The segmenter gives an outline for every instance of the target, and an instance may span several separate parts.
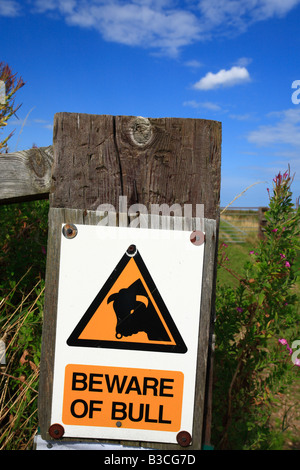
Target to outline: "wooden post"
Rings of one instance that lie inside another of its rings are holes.
[[[201,448],[207,371],[207,360],[211,346],[212,326],[214,315],[214,292],[215,261],[220,191],[221,126],[219,122],[194,119],[167,118],[157,119],[123,116],[111,116],[59,113],[54,118],[54,157],[50,195],[49,230],[41,368],[39,400],[39,419],[42,438],[49,439],[51,392],[52,388],[60,251],[60,240],[57,235],[62,223],[69,223],[95,225],[100,220],[95,210],[102,204],[109,204],[119,210],[120,197],[126,197],[128,206],[136,203],[143,204],[149,212],[153,204],[184,207],[188,204],[192,206],[190,217],[196,217],[196,204],[204,204],[206,243],[203,277],[195,407],[196,416],[193,443],[189,450]],[[178,445],[156,444],[156,448],[179,449]]]
[[[260,239],[264,238],[265,227],[267,223],[267,221],[265,217],[265,212],[267,212],[268,208],[269,207],[259,207],[258,210],[259,227],[258,228],[258,235]]]
[[[51,207],[96,210],[101,203],[111,203],[116,209],[119,204],[119,196],[127,196],[129,206],[137,202],[146,206],[148,210],[151,204],[191,204],[204,204],[204,217],[216,220],[219,208],[220,188],[221,127],[219,122],[196,119],[166,118],[158,119],[148,119],[124,116],[91,115],[67,113],[60,113],[55,116],[54,125],[54,159],[50,200]]]

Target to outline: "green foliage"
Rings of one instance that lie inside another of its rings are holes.
[[[34,435],[38,427],[37,408],[38,385],[42,323],[43,299],[46,257],[48,201],[37,201],[24,204],[17,204],[0,207],[0,218],[1,222],[0,241],[1,252],[0,259],[0,336],[6,347],[6,364],[0,367],[0,449],[13,450],[31,448]]]
[[[254,250],[250,250],[249,259],[245,264],[242,274],[237,274],[230,269],[226,252],[227,246],[222,244],[219,251],[219,269],[225,269],[239,282],[234,286],[218,285],[216,303],[217,319],[216,323],[215,380],[214,388],[213,437],[216,447],[222,449],[252,449],[272,447],[272,434],[269,426],[270,406],[276,392],[284,390],[299,370],[278,344],[278,339],[288,337],[291,342],[300,337],[299,328],[298,300],[295,291],[295,284],[299,270],[298,258],[300,247],[299,229],[300,219],[300,209],[294,207],[290,188],[292,181],[289,172],[276,176],[268,210],[266,214],[267,224],[264,238]]]
[[[32,442],[38,426],[37,407],[38,385],[40,354],[40,344],[42,324],[44,281],[39,279],[32,290],[19,301],[18,289],[20,285],[15,285],[13,288],[1,302],[0,307],[0,336],[6,347],[6,364],[0,367],[0,388],[1,392],[0,403],[0,450],[19,450],[31,448]]]
[[[20,287],[29,288],[33,285],[34,281],[37,277],[44,278],[45,273],[46,261],[47,231],[47,222],[49,206],[48,201],[33,201],[31,202],[0,206],[0,218],[1,222],[0,239],[0,288],[4,289],[2,295],[13,286],[16,281],[23,277],[30,266],[31,268],[30,273],[24,277]]]

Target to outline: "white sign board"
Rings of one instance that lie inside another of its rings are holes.
[[[98,439],[135,440],[149,442],[178,443],[178,434],[184,432],[192,436],[196,371],[204,247],[204,243],[190,243],[194,236],[188,231],[144,229],[140,228],[75,225],[73,232],[69,229],[70,238],[66,237],[66,226],[62,228],[54,374],[51,423],[62,426],[65,437]]]

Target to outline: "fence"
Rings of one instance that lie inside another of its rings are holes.
[[[220,239],[221,239],[228,243],[245,243],[247,239],[256,236],[263,237],[264,226],[266,222],[264,215],[267,209],[266,207],[228,207],[224,213],[222,213],[223,208],[220,209]]]

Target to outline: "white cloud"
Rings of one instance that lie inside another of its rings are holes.
[[[197,109],[198,108],[204,108],[213,111],[221,111],[222,107],[217,104],[212,102],[197,102],[194,100],[190,100],[192,101],[187,101],[183,103],[183,105]]]
[[[189,60],[191,61],[186,61],[184,64],[185,66],[193,68],[198,68],[203,66],[203,65],[200,61],[196,60]]]
[[[252,118],[252,115],[250,113],[247,113],[243,114],[229,114],[229,118],[240,121],[246,121]]]
[[[300,108],[293,108],[283,111],[269,114],[268,118],[278,118],[278,121],[273,124],[263,125],[248,134],[247,138],[249,142],[261,146],[284,144],[300,147]]]
[[[58,13],[66,19],[67,24],[96,29],[105,40],[133,46],[158,49],[167,54],[175,56],[182,47],[219,35],[224,35],[243,32],[253,23],[271,18],[284,16],[299,4],[300,0],[184,0],[180,2],[174,0],[82,0],[30,0],[30,4],[35,6],[35,13],[48,14]],[[0,4],[16,4],[16,0],[0,0]],[[236,65],[242,67],[241,63]]]
[[[101,0],[92,0],[88,3],[83,0],[35,0],[35,12],[40,13],[52,12],[56,10],[63,16],[68,25],[97,29],[105,40],[133,46],[148,48],[158,48],[165,51],[170,55],[176,55],[179,49],[199,39],[201,27],[195,14],[187,9],[175,8],[173,0],[168,1],[146,0],[113,0],[109,2]]]
[[[20,13],[20,5],[14,0],[0,0],[0,16],[9,17],[14,17],[19,15]]]
[[[242,31],[246,30],[248,26],[258,21],[261,21],[269,19],[273,17],[281,17],[285,15],[300,3],[299,0],[228,0],[200,0],[199,5],[202,17],[206,19],[207,26],[211,28],[222,25],[222,34],[226,31]]]
[[[223,69],[216,73],[209,72],[202,78],[194,84],[193,88],[200,90],[208,90],[220,87],[227,87],[232,86],[246,82],[250,80],[250,76],[248,70],[244,67],[234,66],[228,70]]]
[[[242,67],[247,67],[251,62],[252,64],[252,58],[246,57],[242,57],[238,59],[234,65]]]

